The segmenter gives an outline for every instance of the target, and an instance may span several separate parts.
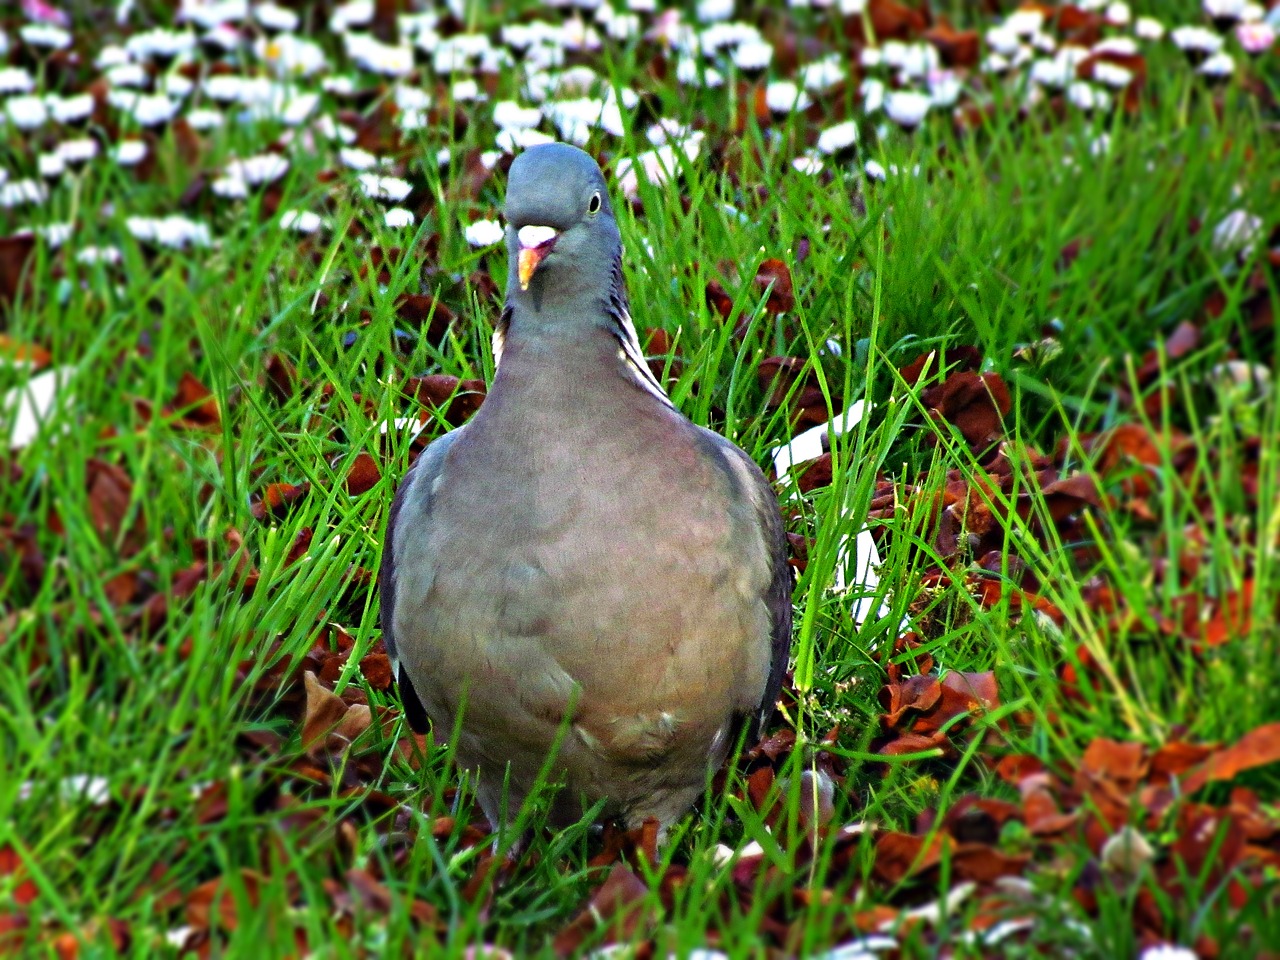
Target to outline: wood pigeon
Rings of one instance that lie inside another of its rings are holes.
[[[601,170],[588,153],[558,142],[522,152],[510,168],[505,212],[509,270],[505,307],[493,338],[496,373],[486,399],[468,423],[430,443],[402,481],[391,508],[380,575],[381,625],[410,722],[423,733],[428,717],[439,739],[452,741],[459,763],[477,774],[477,797],[495,830],[513,820],[544,767],[564,785],[552,803],[552,823],[569,824],[600,799],[607,814],[633,827],[654,816],[664,829],[697,799],[745,726],[753,739],[773,709],[786,666],[792,624],[791,577],[778,501],[758,466],[734,443],[687,420],[673,405],[645,361],[632,323],[623,275],[620,233]]]

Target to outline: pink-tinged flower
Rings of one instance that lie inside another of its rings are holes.
[[[1238,23],[1235,33],[1238,41],[1246,53],[1252,56],[1257,56],[1269,51],[1276,41],[1276,31],[1270,24],[1265,21]]]
[[[43,0],[22,0],[21,8],[25,18],[38,24],[46,24],[64,28],[70,27],[71,23],[69,15],[57,6]]]
[[[928,90],[933,107],[949,107],[954,105],[958,100],[962,91],[962,84],[959,76],[955,71],[947,70],[932,70],[927,77]]]

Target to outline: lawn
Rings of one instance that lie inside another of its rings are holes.
[[[0,954],[36,957],[683,956],[1204,958],[1280,956],[1280,553],[1280,409],[1274,388],[1280,252],[1279,6],[1182,2],[897,5],[894,1],[546,6],[184,3],[54,4],[32,0],[0,16],[0,667]],[[507,278],[499,220],[507,168],[518,150],[547,138],[577,142],[602,161],[619,213],[633,313],[652,366],[682,412],[736,440],[776,482],[797,570],[792,668],[771,732],[715,774],[700,805],[659,845],[652,829],[547,828],[545,790],[524,811],[525,847],[492,838],[446,743],[408,730],[380,640],[375,582],[392,491],[421,449],[477,410],[494,367],[490,341]]]

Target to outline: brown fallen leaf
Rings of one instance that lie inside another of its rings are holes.
[[[136,553],[145,545],[147,535],[144,518],[139,510],[126,527],[132,501],[133,482],[124,469],[117,465],[93,458],[88,461],[86,468],[86,482],[89,514],[94,527],[102,538],[110,544],[120,542],[125,555]]]
[[[36,238],[34,233],[0,237],[0,308],[8,308],[21,293],[25,296],[30,292],[30,280],[27,269],[32,259],[36,244]]]
[[[264,487],[258,499],[251,504],[251,514],[256,520],[264,521],[269,517],[283,517],[287,512],[289,507],[303,497],[310,490],[310,483],[305,481],[298,484],[272,483]]]
[[[306,697],[301,737],[303,750],[314,759],[319,760],[327,753],[342,752],[372,724],[371,707],[362,703],[351,704],[321,685],[315,673],[308,670],[303,674]]]
[[[604,943],[621,943],[631,941],[642,926],[647,923],[652,911],[648,907],[648,888],[640,878],[622,863],[615,863],[603,884],[594,892],[573,920],[556,935],[553,942],[554,951],[561,956],[576,955],[585,942],[601,929],[605,930]]]
[[[186,903],[186,917],[188,925],[201,930],[216,928],[232,931],[239,926],[239,907],[229,879],[224,875],[203,883],[188,895]],[[260,902],[260,891],[265,879],[261,873],[242,867],[239,873],[239,881],[249,906],[256,909]]]
[[[1270,723],[1258,727],[1246,734],[1236,744],[1216,751],[1181,781],[1182,792],[1192,794],[1208,783],[1233,779],[1241,772],[1280,761],[1280,723]]]
[[[345,485],[348,495],[359,496],[374,488],[381,479],[381,472],[376,462],[371,455],[366,452],[360,452],[352,463],[345,480]]]
[[[996,373],[979,374],[971,371],[959,371],[949,375],[942,383],[926,388],[921,394],[921,401],[936,418],[954,425],[970,445],[976,449],[985,449],[1002,439],[1004,418],[1012,408],[1011,396],[1002,378]]]
[[[766,312],[776,315],[789,312],[794,309],[795,300],[790,269],[782,260],[772,258],[762,261],[753,280],[759,290],[769,290],[765,305]]]
[[[186,372],[181,377],[176,395],[171,403],[171,407],[179,414],[182,422],[194,427],[216,429],[221,426],[221,414],[215,396],[192,373]]]
[[[942,858],[943,852],[954,845],[950,837],[939,833],[930,838],[890,830],[877,839],[875,847],[874,875],[882,882],[892,885],[897,884],[907,877],[922,873],[938,865]]]

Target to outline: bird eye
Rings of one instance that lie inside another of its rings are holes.
[[[600,211],[602,204],[602,199],[599,192],[594,192],[590,200],[588,206],[588,213],[593,214],[597,213]]]

